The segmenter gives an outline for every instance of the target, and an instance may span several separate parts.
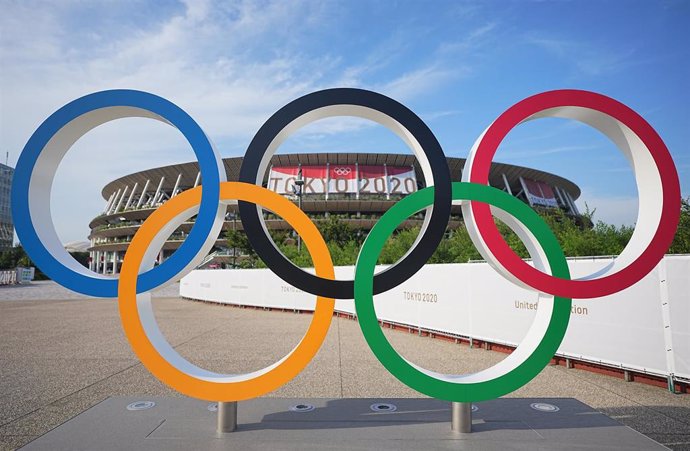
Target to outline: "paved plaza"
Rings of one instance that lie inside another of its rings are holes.
[[[49,282],[40,282],[27,287],[0,288],[0,449],[14,449],[27,443],[110,397],[181,397],[156,380],[136,359],[123,334],[115,301],[84,298]],[[191,361],[205,368],[222,372],[246,372],[267,366],[286,354],[298,342],[311,320],[311,315],[236,308],[188,301],[174,297],[178,286],[172,285],[154,297],[154,306],[161,329],[175,349]],[[574,398],[672,449],[690,449],[690,395],[674,395],[663,389],[575,369],[549,366],[529,384],[513,393],[509,397]],[[299,376],[267,397],[302,398],[419,398],[420,394],[406,387],[386,371],[368,348],[355,321],[335,317],[328,335],[318,355]],[[504,354],[390,330],[384,330],[392,343],[407,359],[433,370],[449,373],[465,373],[485,368],[504,358]]]

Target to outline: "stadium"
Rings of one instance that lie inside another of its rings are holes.
[[[334,215],[354,229],[370,230],[380,216],[402,197],[426,186],[416,157],[411,155],[379,153],[302,153],[277,155],[272,158],[270,169],[264,178],[264,186],[295,201],[315,222]],[[103,274],[117,274],[130,241],[138,228],[157,206],[174,196],[201,183],[198,163],[192,162],[145,170],[124,176],[108,183],[102,190],[105,206],[104,211],[90,222],[90,269]],[[580,188],[571,181],[557,175],[535,169],[500,163],[493,163],[489,179],[490,185],[503,190],[538,209],[560,209],[570,216],[580,216],[574,201],[580,196]],[[243,230],[236,205],[231,205],[213,253],[205,260],[204,265],[232,262],[228,257],[232,254],[224,237],[227,230]],[[158,263],[162,262],[178,248],[193,225],[191,221],[185,223],[169,237],[158,257]],[[243,157],[223,159],[228,180],[237,181]],[[447,160],[452,180],[460,181],[465,159],[448,157]],[[280,217],[264,212],[267,228],[274,230],[286,230],[290,227]],[[455,206],[449,227],[454,228],[461,224],[460,208]],[[424,217],[422,213],[404,222],[402,227],[420,226]]]

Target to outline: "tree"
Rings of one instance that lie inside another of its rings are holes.
[[[620,255],[632,236],[635,227],[623,226],[619,227],[594,220],[594,211],[587,208],[584,214],[578,217],[569,216],[560,210],[543,209],[538,212],[557,238],[566,256],[570,257],[583,256],[599,256]],[[325,220],[317,221],[317,225],[328,246],[334,265],[354,265],[366,234],[359,230],[351,228],[348,224],[332,216]],[[449,230],[429,260],[429,263],[460,263],[483,258],[472,242],[465,227],[461,225],[457,229]],[[392,264],[398,261],[412,246],[421,230],[417,227],[398,230],[385,242],[378,260],[378,264]],[[690,198],[681,200],[681,215],[677,233],[668,253],[690,253]],[[312,261],[306,248],[299,254],[293,242],[280,233],[272,232],[274,239],[282,253],[295,264],[302,267],[312,267]],[[497,227],[509,246],[520,256],[524,258],[529,257],[525,246],[516,234],[504,223],[497,221]],[[264,263],[257,259],[243,232],[235,232],[237,245],[244,253],[253,257],[252,266],[266,267]]]
[[[35,266],[20,244],[12,248],[2,252],[0,252],[0,270],[10,270],[19,267],[30,267]],[[48,277],[38,268],[36,268],[34,279],[37,280],[44,280]]]
[[[233,249],[233,252],[239,252],[242,257],[237,259],[236,262],[237,266],[244,267],[254,267],[257,257],[253,247],[251,245],[244,231],[232,229],[226,232],[226,241],[229,247]]]
[[[383,247],[380,255],[378,261],[379,264],[392,264],[398,261],[412,246],[415,241],[420,230],[417,226],[413,228],[400,230],[393,234],[386,242]]]
[[[332,215],[327,218],[328,219],[317,221],[317,227],[321,233],[324,239],[328,243],[335,243],[342,246],[351,241],[357,240],[357,231],[349,226],[348,224]]]
[[[686,199],[681,199],[681,213],[677,231],[672,244],[668,252],[673,254],[690,253],[690,196]]]
[[[89,252],[86,252],[79,251],[75,252],[70,252],[70,255],[81,264],[85,267],[89,268],[89,259],[90,255]]]

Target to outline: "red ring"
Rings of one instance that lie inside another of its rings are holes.
[[[657,265],[673,241],[680,215],[680,186],[676,168],[665,144],[653,128],[637,113],[625,105],[611,98],[593,92],[578,90],[557,90],[541,93],[524,99],[506,110],[488,129],[482,138],[475,153],[469,176],[469,181],[487,185],[491,163],[499,145],[510,130],[527,118],[546,109],[568,106],[588,108],[608,115],[626,125],[638,136],[649,151],[656,164],[662,183],[662,211],[660,221],[656,231],[648,246],[634,262],[617,272],[601,278],[586,280],[564,280],[544,273],[527,264],[510,248],[499,232],[487,204],[470,202],[478,232],[500,264],[514,276],[534,289],[557,296],[583,299],[605,296],[622,290],[638,282]]]

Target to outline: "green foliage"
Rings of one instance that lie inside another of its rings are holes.
[[[673,254],[690,253],[690,196],[686,199],[681,199],[681,214],[677,231],[673,242],[668,252]]]
[[[4,270],[16,268],[19,264],[20,260],[27,256],[26,255],[20,245],[7,250],[0,253],[0,269]]]
[[[574,218],[558,210],[543,210],[539,212],[556,236],[562,247],[566,256],[604,256],[620,254],[632,236],[635,227],[623,226],[619,227],[592,220],[595,212],[587,210],[580,218]],[[327,219],[318,221],[317,226],[326,241],[335,266],[354,265],[366,233],[352,228],[337,218],[332,216]],[[482,258],[472,242],[465,227],[461,225],[457,229],[449,230],[430,259],[428,263],[460,263]],[[394,264],[411,248],[419,233],[419,227],[398,230],[386,242],[378,259],[379,264]],[[312,262],[305,245],[298,253],[295,239],[287,232],[270,232],[282,253],[299,267],[312,267]],[[668,253],[690,253],[690,198],[682,200],[681,217],[677,235]],[[232,243],[246,255],[239,266],[248,267],[265,267],[264,263],[258,259],[243,232],[228,231],[228,243],[232,248]],[[517,235],[504,223],[497,221],[498,228],[505,240],[516,253],[524,258],[528,257],[527,250]]]
[[[238,254],[242,253],[242,257],[236,259],[237,266],[243,268],[251,268],[255,266],[257,260],[257,256],[246,235],[243,231],[233,229],[226,231],[226,241],[229,248],[237,250]]]
[[[404,229],[398,231],[388,239],[384,245],[378,261],[379,264],[392,264],[399,260],[412,246],[416,239],[419,232],[419,228],[415,227],[416,228]]]
[[[598,221],[593,224],[593,212],[587,211],[579,221],[559,211],[552,211],[542,215],[542,216],[556,236],[560,243],[566,256],[572,257],[579,256],[594,256],[617,255],[621,253],[632,236],[633,228],[626,226],[617,227]]]
[[[70,255],[81,264],[85,267],[89,268],[89,256],[90,258],[89,252],[84,251],[84,252],[79,251],[81,252],[70,252]]]
[[[2,252],[0,252],[0,270],[10,270],[19,267],[36,267],[25,252],[22,246],[18,245],[12,248]],[[34,280],[46,280],[47,276],[41,272],[39,268],[36,268]]]
[[[463,226],[462,226],[450,232],[448,237],[442,241],[435,252],[430,259],[430,263],[436,263],[465,262],[482,258],[472,242],[467,231]]]
[[[348,224],[332,216],[316,222],[317,227],[327,243],[333,261],[335,266],[354,265],[362,242],[363,233],[358,229],[351,228]],[[271,236],[281,252],[291,261],[299,267],[312,267],[313,263],[304,241],[299,252],[296,243],[296,239],[291,231],[270,231]],[[257,256],[243,231],[229,230],[226,234],[226,240],[230,248],[235,247],[244,255],[237,260],[237,266],[245,268],[265,268],[266,264]]]
[[[351,228],[348,224],[333,216],[329,216],[328,218],[317,222],[317,227],[327,244],[334,243],[340,246],[343,246],[352,241],[356,241],[358,239],[357,232],[358,230]]]

